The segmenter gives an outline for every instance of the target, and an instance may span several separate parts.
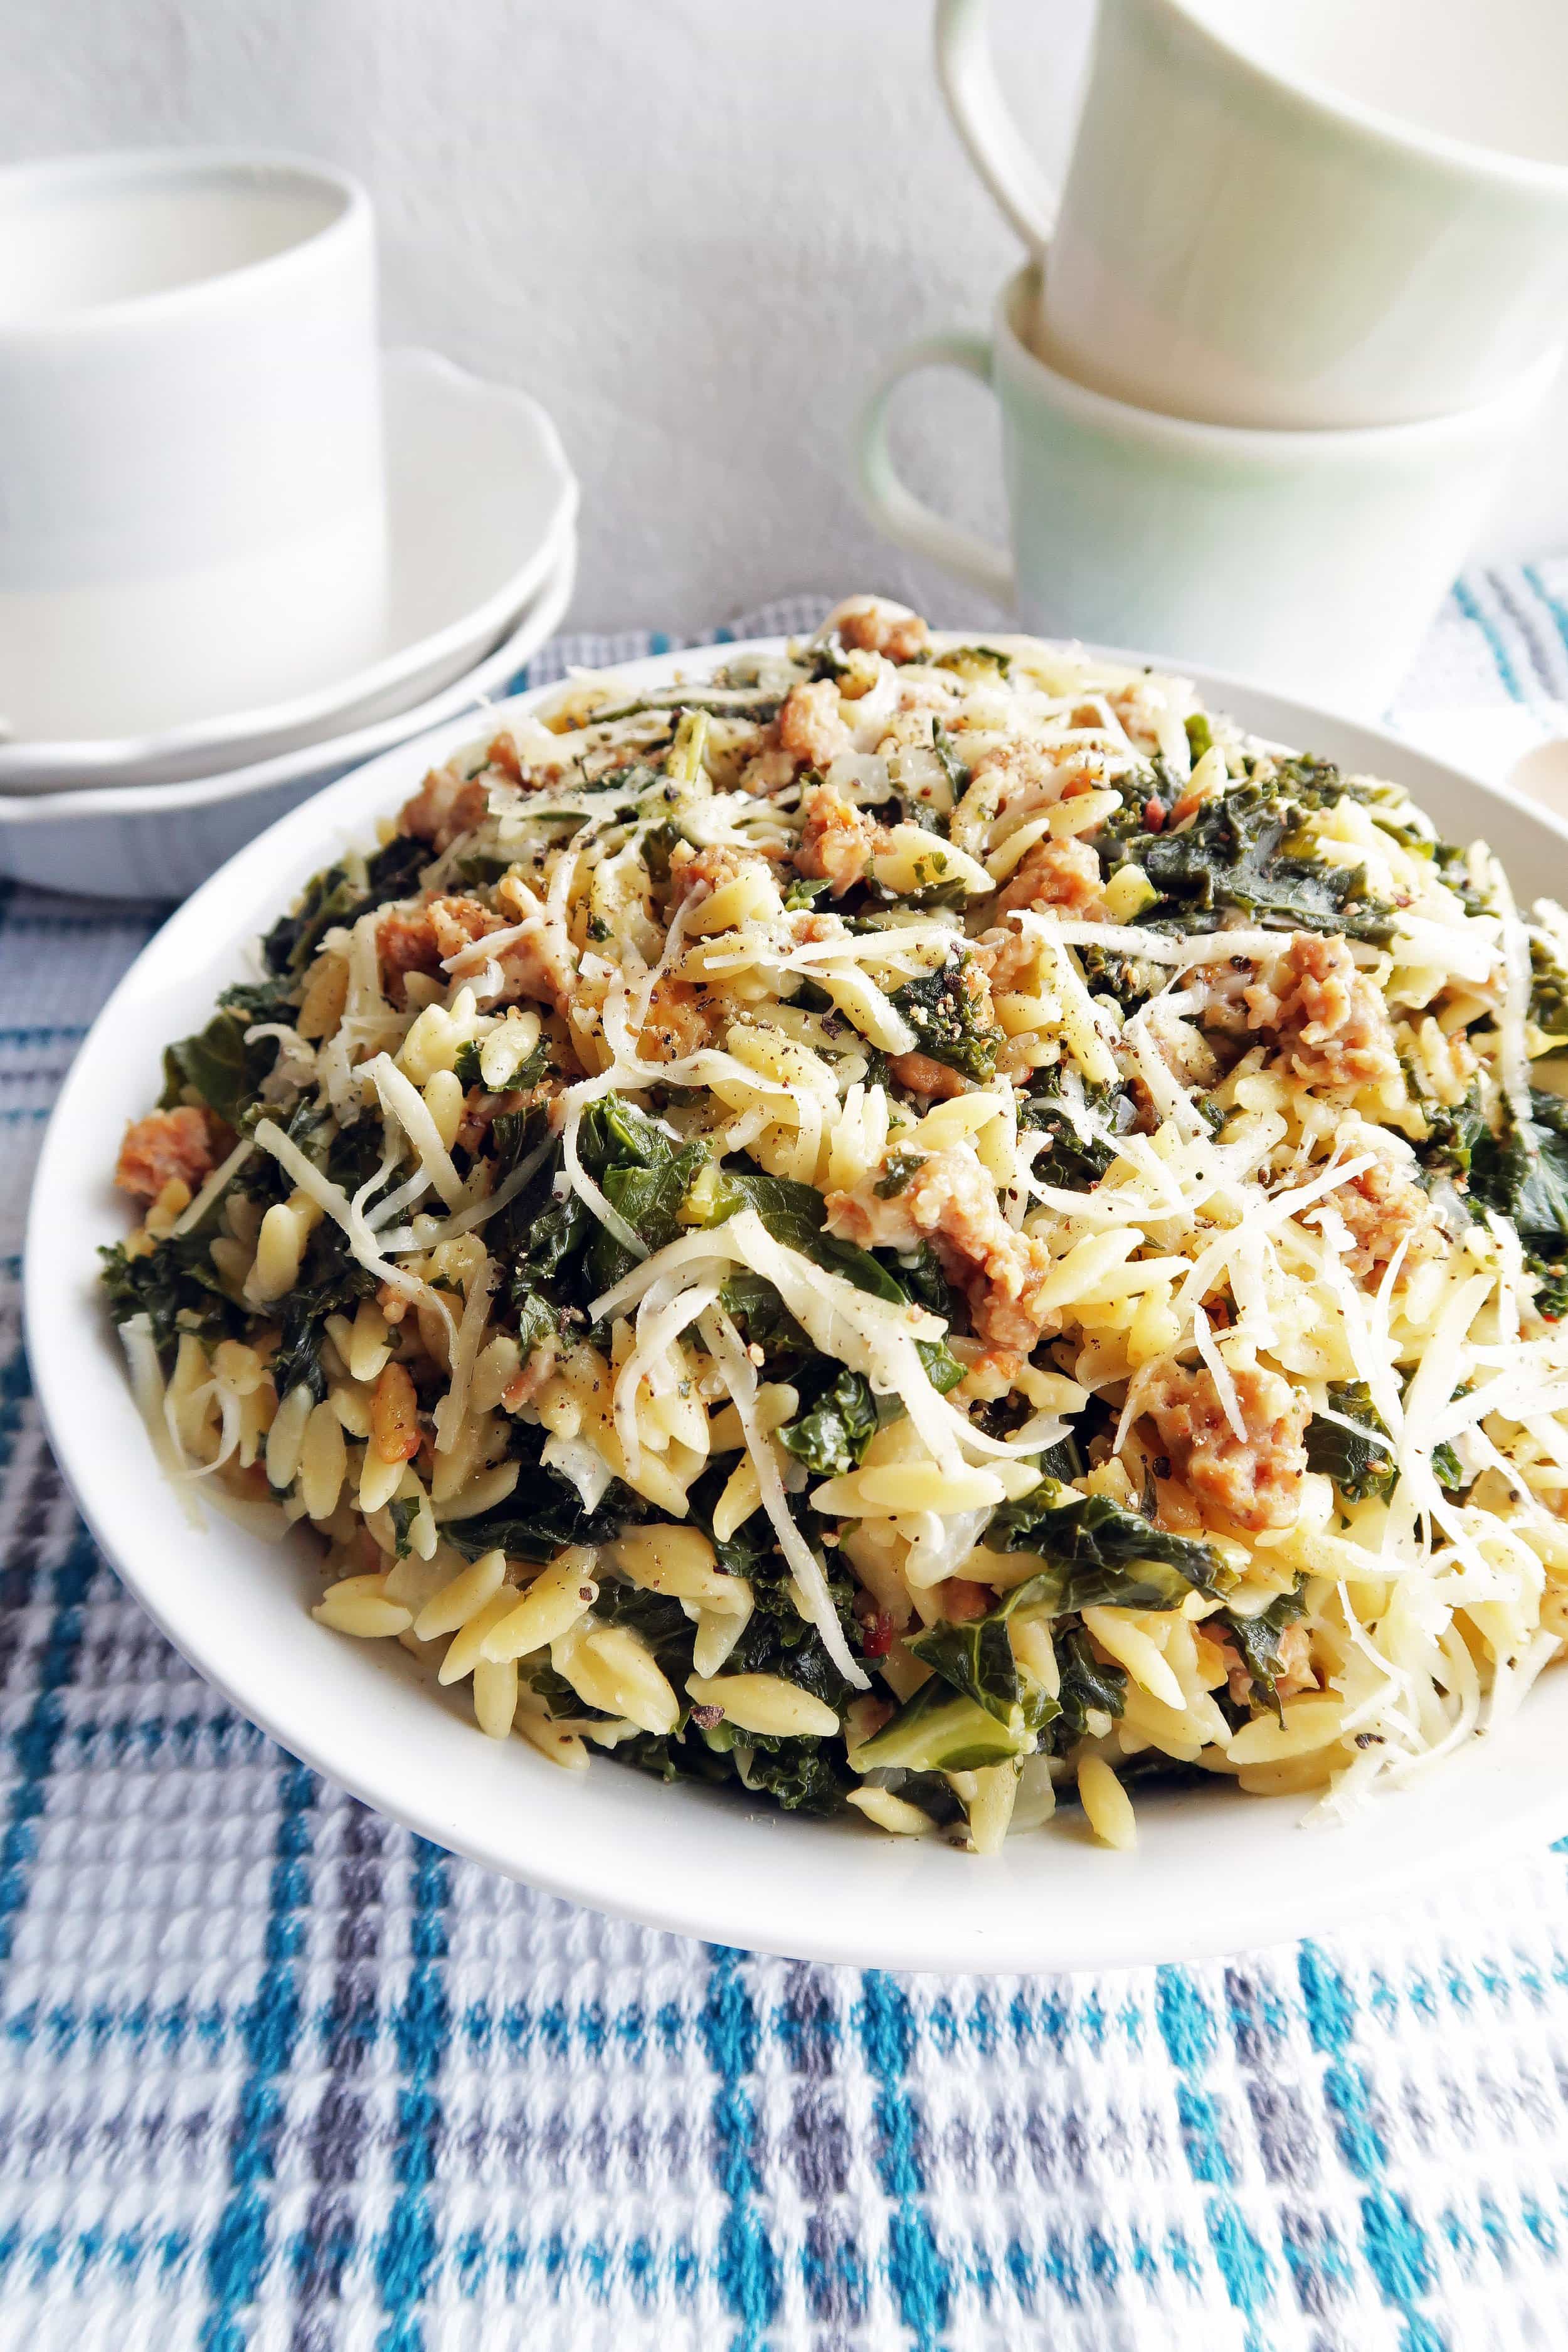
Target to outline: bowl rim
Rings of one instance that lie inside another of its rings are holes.
[[[0,793],[13,772],[41,773],[52,780],[85,774],[92,780],[80,789],[112,789],[118,775],[127,786],[149,780],[139,772],[148,766],[243,751],[236,769],[287,754],[288,745],[267,751],[270,741],[306,727],[353,721],[356,710],[453,658],[492,644],[542,584],[579,509],[580,488],[553,420],[539,401],[519,388],[480,377],[430,348],[410,345],[384,348],[377,358],[384,403],[402,385],[416,386],[420,394],[507,414],[530,430],[530,472],[547,484],[544,519],[534,542],[481,597],[431,631],[388,649],[328,685],[305,693],[166,729],[124,737],[0,740]],[[404,550],[390,526],[393,500],[389,481],[389,563],[417,562],[416,550]],[[24,788],[31,796],[50,788],[47,782]],[[396,456],[388,435],[388,463]]]
[[[401,1649],[325,1638],[299,1604],[321,1585],[300,1544],[275,1552],[220,1519],[195,1537],[171,1486],[155,1472],[94,1286],[90,1243],[123,1233],[107,1182],[116,1110],[153,1100],[161,1045],[240,966],[239,947],[337,847],[416,784],[426,765],[475,737],[471,712],[363,767],[257,837],[177,910],[121,979],[79,1051],[45,1134],[28,1218],[24,1272],[25,1320],[44,1428],[90,1530],[127,1586],[195,1668],[291,1753],[413,1831],[543,1891],[674,1932],[816,1961],[904,1969],[997,1971],[1137,1966],[1247,1948],[1363,1918],[1458,1871],[1479,1872],[1568,1829],[1568,1778],[1559,1763],[1568,1693],[1538,1688],[1510,1723],[1446,1769],[1369,1806],[1322,1843],[1296,1831],[1300,1803],[1205,1788],[1140,1794],[1137,1852],[1110,1855],[1070,1825],[1016,1840],[986,1863],[931,1841],[875,1840],[858,1824],[802,1821],[685,1783],[668,1788],[598,1758],[585,1775],[561,1773],[520,1740],[489,1742],[450,1711]],[[1188,677],[1274,740],[1351,743],[1354,761],[1479,803],[1549,845],[1568,878],[1568,826],[1505,788],[1487,784],[1363,724],[1184,665],[1152,664]],[[784,645],[776,638],[692,648],[613,667],[641,686]],[[197,1572],[231,1546],[230,1575],[216,1605]],[[560,690],[552,682],[484,714],[489,727]],[[944,632],[948,643],[1007,642],[1013,632]]]
[[[335,781],[374,758],[429,733],[464,712],[477,724],[484,698],[512,677],[557,630],[574,591],[579,541],[570,525],[550,544],[548,567],[521,609],[508,617],[500,635],[477,653],[471,664],[408,709],[352,725],[342,735],[329,735],[235,768],[164,782],[140,781],[0,793],[0,824],[53,823],[100,817],[156,817],[237,800],[323,772]]]

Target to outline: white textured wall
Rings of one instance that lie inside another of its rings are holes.
[[[553,409],[584,486],[584,561],[575,614],[584,624],[689,626],[791,589],[875,584],[963,619],[984,613],[971,596],[885,547],[858,512],[849,487],[848,427],[868,374],[904,340],[952,322],[980,324],[1017,254],[949,131],[929,64],[929,0],[1,0],[0,157],[116,144],[234,141],[286,146],[334,158],[366,179],[380,211],[387,337],[430,343],[479,371],[529,387]],[[906,394],[905,451],[912,479],[966,520],[999,525],[994,426],[980,388],[933,378]],[[1001,56],[1048,158],[1064,151],[1090,0],[994,0]],[[1568,540],[1568,499],[1527,493],[1516,538]]]

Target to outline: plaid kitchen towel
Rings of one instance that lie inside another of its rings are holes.
[[[1561,2345],[1568,2326],[1568,1856],[1555,1851],[1356,1937],[1127,1975],[942,1980],[787,1964],[620,1925],[496,1879],[391,1825],[277,1749],[192,1674],[116,1583],[63,1494],[32,1406],[16,1318],[22,1206],[39,1127],[84,1027],[160,918],[154,907],[106,907],[9,889],[0,902],[0,2352],[913,2352],[1044,2347],[1091,2352],[1477,2352]],[[1466,580],[1436,628],[1398,716],[1490,713],[1526,743],[1552,732],[1568,689],[1568,563]],[[535,681],[665,641],[561,639],[532,665]],[[807,625],[823,609],[815,599],[739,621],[735,634]],[[1302,1869],[1332,1870],[1328,1839],[1303,1848]]]

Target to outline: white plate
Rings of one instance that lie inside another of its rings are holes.
[[[58,791],[68,787],[195,777],[255,761],[406,709],[454,679],[495,643],[549,574],[575,516],[578,488],[552,419],[538,404],[518,390],[484,383],[432,352],[405,349],[383,356],[392,576],[385,653],[374,664],[306,697],[131,740],[0,743],[0,791]]]
[[[506,695],[540,646],[556,633],[569,604],[575,577],[576,541],[569,530],[540,593],[480,662],[420,707],[249,767],[177,783],[119,785],[47,794],[0,796],[0,875],[35,887],[102,898],[181,898],[194,890],[263,828],[372,756],[464,709],[470,732],[479,725],[475,708],[493,695]]]
[[[122,1125],[157,1097],[163,1045],[205,1021],[216,991],[246,971],[243,943],[268,926],[308,877],[390,810],[470,730],[463,721],[382,759],[271,828],[174,916],[123,981],[81,1048],[45,1139],[27,1235],[25,1301],[35,1378],[50,1436],[90,1528],[130,1587],[191,1663],[294,1754],[434,1841],[559,1895],[680,1932],[793,1956],[900,1969],[1006,1970],[1152,1962],[1256,1945],[1361,1917],[1426,1882],[1453,1880],[1568,1829],[1568,1668],[1548,1673],[1511,1724],[1441,1770],[1333,1830],[1300,1829],[1300,1801],[1250,1799],[1226,1786],[1139,1796],[1140,1845],[1125,1855],[1095,1847],[1070,1816],[983,1861],[934,1843],[877,1837],[861,1824],[784,1816],[730,1792],[651,1781],[602,1757],[583,1775],[561,1772],[521,1741],[488,1741],[396,1646],[329,1636],[306,1613],[321,1583],[309,1538],[277,1550],[212,1515],[205,1533],[193,1530],[154,1464],[128,1391],[121,1350],[94,1292],[94,1244],[121,1237],[127,1218],[108,1181]],[[1260,733],[1405,782],[1451,836],[1485,831],[1529,892],[1568,887],[1568,826],[1369,729],[1201,673],[1205,692]],[[748,648],[724,647],[631,666],[628,683],[705,669]]]

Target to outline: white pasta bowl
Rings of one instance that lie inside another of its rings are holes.
[[[45,1139],[30,1218],[25,1280],[29,1346],[47,1433],[91,1530],[133,1593],[192,1664],[288,1749],[381,1810],[447,1847],[548,1891],[669,1929],[793,1956],[908,1969],[1014,1970],[1174,1960],[1329,1928],[1568,1831],[1568,1672],[1549,1671],[1505,1727],[1342,1822],[1302,1827],[1302,1800],[1249,1798],[1227,1783],[1137,1792],[1139,1844],[1127,1853],[1100,1848],[1070,1811],[983,1861],[935,1842],[886,1838],[860,1822],[786,1816],[733,1791],[658,1782],[599,1756],[585,1774],[560,1770],[521,1739],[495,1743],[393,1643],[358,1643],[324,1631],[308,1614],[322,1586],[317,1548],[307,1535],[277,1549],[203,1506],[200,1526],[156,1467],[96,1285],[95,1245],[122,1239],[128,1220],[109,1180],[122,1127],[157,1097],[163,1044],[203,1024],[219,988],[249,973],[248,949],[309,877],[402,802],[430,765],[475,734],[471,714],[378,759],[279,821],[237,856],[173,917],[122,981],[80,1049]],[[1403,782],[1448,835],[1489,838],[1525,896],[1568,893],[1568,825],[1377,731],[1220,677],[1197,675],[1202,691],[1259,734]],[[762,648],[724,646],[631,665],[627,682],[665,682]]]

